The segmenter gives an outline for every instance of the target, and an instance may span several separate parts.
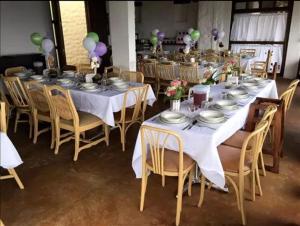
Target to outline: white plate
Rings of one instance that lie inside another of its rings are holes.
[[[248,96],[248,92],[247,92],[244,90],[234,89],[236,90],[230,90],[228,93],[228,95],[236,97],[239,97]]]
[[[161,113],[159,117],[161,121],[166,122],[164,123],[169,123],[173,124],[182,123],[186,122],[187,119],[185,115],[181,113],[178,112],[166,111],[162,113]]]
[[[43,78],[43,76],[39,75],[33,75],[29,77],[35,80],[42,80]]]
[[[73,82],[69,79],[58,79],[59,80],[56,80],[62,84],[69,84]]]
[[[80,85],[82,89],[91,90],[97,89],[98,88],[98,84],[94,83],[83,83]]]
[[[27,76],[26,73],[20,72],[15,73],[13,74],[21,78],[22,77],[26,77]]]
[[[223,113],[219,111],[211,110],[205,110],[201,112],[200,111],[198,118],[197,116],[197,120],[198,120],[209,123],[219,123],[223,121],[224,119],[225,118]]]
[[[220,108],[218,109],[222,109],[231,110],[237,108],[237,103],[235,101],[231,100],[220,100],[215,102],[215,107]]]

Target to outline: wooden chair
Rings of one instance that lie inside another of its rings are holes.
[[[15,67],[7,68],[4,73],[5,76],[14,76],[16,72],[17,73],[24,72],[27,70],[26,68],[22,66],[17,66],[19,67]]]
[[[110,67],[105,67],[104,70],[104,74],[107,78],[112,77],[119,77],[121,72],[121,69],[119,67],[113,66],[108,66]]]
[[[179,71],[180,79],[183,80],[187,81],[190,84],[198,84],[202,82],[204,80],[202,79],[201,79],[199,74],[198,65],[197,63],[195,63],[188,65],[184,64],[180,64],[179,69]]]
[[[122,71],[120,75],[120,79],[121,78],[127,81],[131,82],[144,83],[144,76],[142,72],[128,71]]]
[[[158,95],[162,93],[162,94],[165,92],[160,92],[160,90],[163,86],[164,88],[169,86],[170,82],[171,81],[176,79],[175,66],[172,62],[168,63],[170,64],[162,63],[157,64],[156,70],[157,76],[157,85],[156,96],[158,99]]]
[[[251,132],[249,131],[239,130],[222,144],[238,148],[242,148],[243,142],[246,138],[252,131]],[[269,131],[271,125],[276,112],[277,112],[277,108],[275,104],[269,104],[264,113],[261,120],[264,120],[268,122],[267,129]],[[260,155],[260,160],[263,173],[264,176],[266,176],[265,168],[264,163],[262,150],[259,155]],[[264,139],[265,141],[265,136]]]
[[[180,222],[180,216],[182,209],[182,197],[184,182],[187,176],[189,175],[188,195],[191,196],[191,188],[193,175],[195,164],[194,160],[190,158],[187,154],[183,153],[183,142],[179,135],[173,131],[142,125],[141,128],[142,157],[142,177],[141,190],[140,211],[143,211],[144,207],[145,194],[146,192],[148,177],[151,172],[162,176],[162,186],[166,185],[165,184],[165,176],[178,177],[177,201],[176,216],[176,225],[178,226]],[[170,139],[177,144],[178,151],[171,150],[166,148],[166,144]]]
[[[288,110],[289,109],[293,98],[297,87],[300,81],[299,79],[294,79],[296,80],[293,80],[290,84],[288,88],[292,88],[293,90],[293,91],[290,98],[288,106]]]
[[[63,88],[55,85],[56,86],[44,86],[46,91],[47,100],[50,107],[51,115],[53,115],[55,128],[55,154],[58,154],[59,149],[60,145],[71,140],[71,139],[75,139],[75,149],[73,161],[77,161],[79,153],[83,150],[91,147],[105,140],[107,147],[109,143],[109,133],[107,125],[103,121],[97,117],[91,114],[84,112],[76,111],[75,106],[71,97],[70,91]],[[103,126],[103,128],[105,135],[104,137],[97,139],[81,139],[80,134],[100,126]],[[63,129],[70,132],[61,135],[60,130]],[[86,145],[80,146],[80,142],[86,143],[84,144]]]
[[[43,133],[49,131],[49,127],[41,130],[40,131],[38,130],[39,126],[39,122],[43,122],[50,123],[51,125],[52,138],[51,141],[51,149],[53,149],[54,148],[55,136],[54,132],[55,130],[54,124],[53,117],[51,117],[50,110],[45,92],[46,92],[42,84],[36,81],[29,81],[24,83],[25,90],[29,98],[29,104],[31,108],[34,128],[33,133],[34,134],[33,143],[35,144],[37,141],[38,136]]]
[[[243,55],[250,56],[254,57],[256,53],[256,50],[254,49],[240,49],[240,54]]]
[[[116,125],[120,130],[121,136],[122,150],[125,151],[125,148],[126,134],[128,130],[133,124],[137,123],[141,124],[144,120],[144,115],[146,110],[147,104],[147,95],[149,87],[149,83],[141,87],[137,87],[131,88],[125,93],[123,101],[123,105],[121,111],[114,114]],[[130,106],[130,105],[133,101],[135,104]]]
[[[286,116],[286,114],[290,107],[291,103],[291,101],[293,97],[294,88],[292,87],[290,88],[289,88],[284,92],[280,95],[279,99],[283,100],[284,104],[284,113]]]
[[[251,185],[252,189],[252,199],[255,195],[255,180],[261,193],[261,190],[259,174],[257,165],[259,154],[261,151],[263,144],[265,135],[267,132],[268,121],[261,121],[256,127],[254,131],[248,135],[244,141],[241,149],[225,145],[218,146],[218,151],[222,165],[224,170],[225,178],[232,184],[236,194],[237,202],[238,209],[240,210],[242,219],[242,224],[246,226],[246,218],[244,210],[244,181],[246,176],[251,176],[252,181]],[[201,180],[200,197],[198,207],[202,206],[204,198],[205,178],[203,174],[201,176]],[[237,184],[234,179],[237,179]]]
[[[251,66],[251,74],[255,75],[255,76],[264,78],[268,78],[267,72],[266,69],[266,62],[262,61],[255,61]]]
[[[6,111],[5,104],[4,102],[0,102],[0,132],[7,133],[6,116]],[[11,169],[7,169],[10,175],[0,176],[0,180],[9,179],[14,178],[16,182],[18,185],[20,189],[24,189],[24,186],[16,172],[14,168],[9,168]]]
[[[10,76],[8,77],[4,77],[4,82],[12,99],[14,106],[16,109],[16,114],[14,130],[16,134],[17,130],[18,123],[28,122],[30,127],[29,138],[33,137],[32,136],[32,121],[31,110],[29,105],[29,101],[28,97],[20,80],[19,77],[14,76]],[[20,115],[24,114],[28,116],[28,120],[20,120]]]

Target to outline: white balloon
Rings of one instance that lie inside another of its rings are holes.
[[[222,31],[218,33],[218,38],[221,39],[225,36],[225,32],[223,31]]]
[[[189,28],[188,30],[188,34],[190,34],[195,30],[193,28]]]
[[[155,29],[151,32],[152,34],[152,35],[156,36],[159,31],[159,29]]]
[[[185,35],[183,38],[183,42],[188,45],[189,44],[190,44],[192,40],[190,35]]]
[[[186,54],[188,54],[190,50],[190,47],[188,45],[184,48],[183,52]]]

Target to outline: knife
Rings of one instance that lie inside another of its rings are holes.
[[[184,128],[188,130],[191,129],[197,122],[197,120],[195,120],[186,128]]]

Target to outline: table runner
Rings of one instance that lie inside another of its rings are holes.
[[[216,129],[210,129],[212,128],[194,126],[189,130],[182,130],[183,126],[174,126],[167,124],[158,123],[152,118],[144,122],[143,125],[147,125],[172,130],[178,133],[181,137],[183,141],[183,149],[191,158],[195,160],[206,178],[218,186],[224,188],[225,184],[224,171],[218,154],[217,147],[237,131],[243,127],[246,121],[250,105],[254,101],[256,97],[278,98],[277,90],[275,81],[272,80],[263,88],[259,92],[247,99],[245,105],[241,107],[230,115],[226,122],[222,124]],[[132,166],[137,178],[141,178],[142,174],[142,156],[140,132],[139,132],[136,143],[132,160]],[[220,95],[224,90],[224,83],[211,87],[211,96],[216,100],[221,98]],[[170,139],[166,146],[168,148],[177,151],[176,144]],[[184,113],[184,106],[188,103],[186,102],[182,104]]]

